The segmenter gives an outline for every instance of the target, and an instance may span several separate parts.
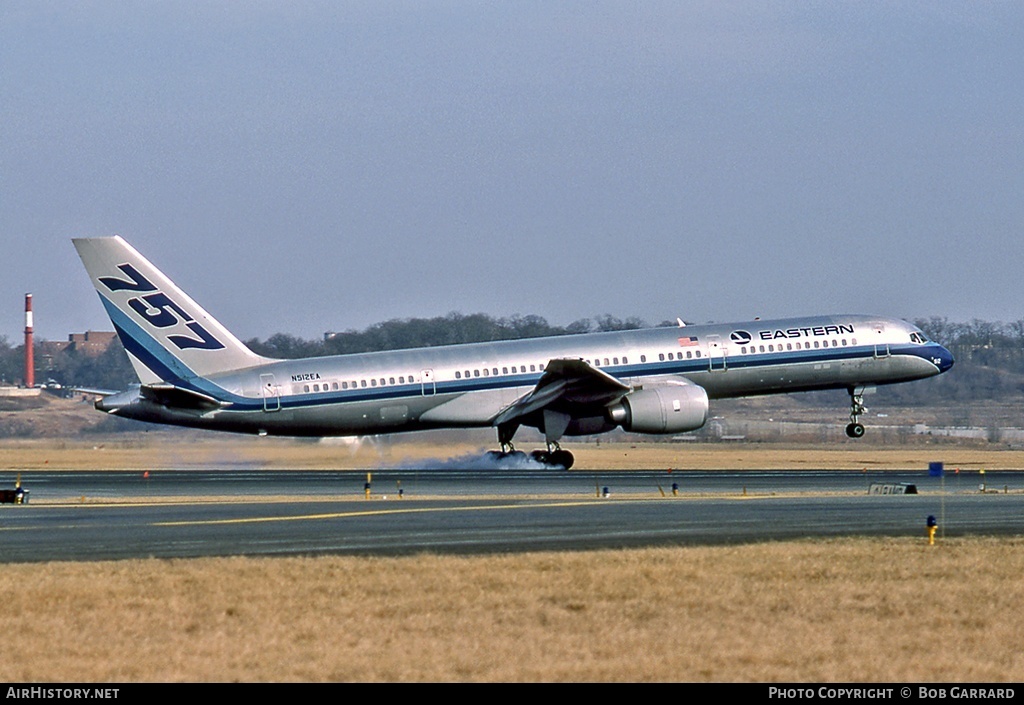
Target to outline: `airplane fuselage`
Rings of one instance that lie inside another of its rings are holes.
[[[853,315],[845,315],[588,334],[267,362],[250,368],[174,382],[219,402],[216,408],[171,405],[146,398],[109,398],[98,404],[123,416],[146,421],[258,434],[306,436],[361,435],[442,428],[492,426],[498,413],[536,388],[551,360],[581,360],[636,391],[676,379],[694,383],[711,399],[826,389],[844,389],[901,382],[933,376],[951,367],[953,358],[942,346],[926,340],[916,327],[898,319]],[[618,426],[603,400],[575,399],[567,403],[573,419],[565,430],[566,435],[598,433]],[[522,425],[543,426],[542,416],[523,416]]]
[[[644,434],[675,434],[699,429],[707,422],[710,399],[844,387],[850,393],[851,409],[847,434],[855,438],[864,434],[862,394],[866,386],[904,382],[938,374],[952,367],[952,355],[911,324],[891,318],[845,315],[717,325],[669,327],[290,360],[273,360],[254,353],[122,238],[77,238],[74,243],[140,381],[138,388],[104,397],[96,405],[99,410],[138,420],[264,435],[351,436],[442,428],[495,427],[502,455],[516,453],[511,440],[523,425],[543,431],[548,450],[531,453],[541,463],[570,468],[574,458],[557,443],[563,436],[595,434],[618,428]]]

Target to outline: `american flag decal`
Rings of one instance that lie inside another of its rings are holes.
[[[679,345],[684,347],[687,346],[693,346],[698,344],[698,339],[694,336],[689,337],[682,337],[678,338]]]

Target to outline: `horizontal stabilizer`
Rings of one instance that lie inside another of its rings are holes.
[[[111,396],[119,393],[124,390],[113,390],[96,388],[82,387],[71,387],[70,391],[74,393],[86,394],[104,397]]]
[[[198,392],[170,385],[156,384],[158,385],[144,385],[140,387],[141,397],[167,407],[179,409],[188,409],[200,411],[208,411],[220,408],[225,405],[215,398]]]

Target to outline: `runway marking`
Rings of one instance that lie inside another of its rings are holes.
[[[307,521],[368,516],[457,511],[476,511],[527,508],[547,508],[585,506],[592,506],[596,504],[592,499],[587,501],[555,502],[532,504],[519,503],[468,507],[442,507],[365,510],[280,517],[256,517],[232,519],[156,522],[152,526],[195,526],[297,521]]]

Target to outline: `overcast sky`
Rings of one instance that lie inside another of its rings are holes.
[[[242,339],[284,332],[307,338],[396,318],[482,312],[498,317],[536,313],[559,325],[604,313],[656,322],[677,317],[696,322],[847,312],[1002,321],[1024,318],[1024,8],[1020,2],[571,2],[512,0],[505,2],[53,2],[1,0],[0,25],[0,335],[20,341],[23,295],[34,293],[37,337],[63,340],[70,331],[111,329],[69,238],[121,234]]]

